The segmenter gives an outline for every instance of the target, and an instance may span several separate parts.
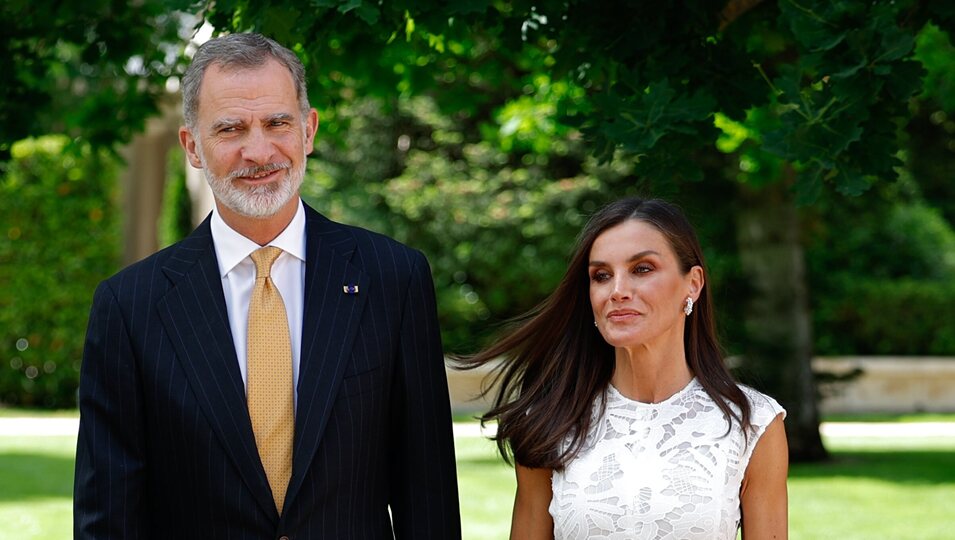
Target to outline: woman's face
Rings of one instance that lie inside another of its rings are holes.
[[[614,347],[627,347],[646,346],[668,339],[682,339],[685,315],[683,311],[687,296],[696,300],[703,285],[702,269],[697,265],[684,275],[673,249],[660,231],[646,222],[631,219],[606,230],[597,237],[591,249],[589,260],[590,298],[595,321],[600,332],[606,341]]]

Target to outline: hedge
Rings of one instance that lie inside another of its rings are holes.
[[[57,408],[74,406],[83,344],[91,297],[96,284],[118,268],[120,244],[119,208],[114,199],[118,163],[108,155],[85,150],[63,151],[69,140],[61,136],[49,136],[17,142],[12,148],[12,158],[0,177],[0,318],[0,402],[11,405]]]
[[[814,313],[817,354],[834,355],[902,355],[925,356],[955,356],[955,281],[926,281],[906,279],[863,281],[847,288],[841,298],[820,303]]]

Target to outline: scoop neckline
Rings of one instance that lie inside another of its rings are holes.
[[[646,402],[632,399],[622,394],[612,383],[608,383],[609,392],[621,401],[643,407],[650,407],[654,408],[663,406],[677,400],[684,395],[690,392],[697,384],[697,379],[694,375],[685,386],[664,400],[657,402]]]

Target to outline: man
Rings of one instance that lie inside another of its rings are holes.
[[[260,35],[237,34],[211,40],[199,48],[182,82],[186,126],[180,130],[180,141],[192,165],[203,169],[215,197],[215,211],[186,239],[123,270],[100,285],[94,296],[82,368],[74,506],[75,538],[384,539],[460,539],[460,525],[448,396],[430,270],[422,254],[377,234],[331,222],[302,203],[298,194],[318,123],[317,112],[308,105],[303,66],[291,51]]]

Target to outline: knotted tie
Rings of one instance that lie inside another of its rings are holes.
[[[250,255],[256,267],[256,277],[249,307],[247,347],[247,398],[250,417],[258,451],[269,482],[276,507],[281,515],[288,484],[291,476],[294,423],[291,345],[286,310],[280,293],[270,277],[271,265],[282,252],[279,248],[268,246],[257,250]]]

